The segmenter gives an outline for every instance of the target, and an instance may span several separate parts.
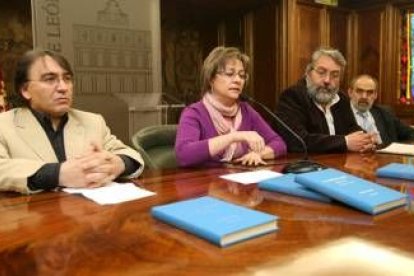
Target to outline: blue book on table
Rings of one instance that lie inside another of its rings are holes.
[[[382,177],[394,178],[403,179],[414,180],[414,166],[409,164],[395,163],[391,163],[389,164],[384,166],[378,169],[377,168],[376,174],[377,176]]]
[[[407,201],[406,195],[397,191],[347,173],[334,169],[325,169],[325,170],[300,174],[296,176],[295,180],[299,183],[305,186],[328,196],[341,202],[363,211],[372,214],[377,214],[399,206],[405,205]]]
[[[277,230],[277,221],[279,217],[223,201],[209,196],[153,207],[151,211],[152,216],[162,221],[199,236],[211,242],[223,247],[251,238],[268,233],[272,232]]]
[[[296,182],[295,179],[296,174],[289,173],[291,174],[286,174],[282,176],[269,179],[262,181],[257,184],[260,189],[282,193],[295,196],[298,196],[314,200],[325,202],[330,202],[331,200],[330,198],[318,192],[311,190]]]

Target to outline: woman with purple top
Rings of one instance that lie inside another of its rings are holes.
[[[178,164],[183,167],[206,165],[223,162],[233,162],[251,166],[266,164],[265,160],[272,159],[286,154],[286,145],[283,140],[248,103],[239,101],[239,97],[242,92],[248,78],[248,72],[249,58],[234,47],[216,47],[208,56],[204,62],[201,74],[202,90],[204,94],[201,100],[185,108],[181,116],[177,132],[175,148]]]

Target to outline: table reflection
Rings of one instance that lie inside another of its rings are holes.
[[[281,264],[274,265],[270,263],[263,267],[255,268],[257,276],[266,275],[351,275],[411,275],[414,270],[414,256],[405,252],[390,248],[378,243],[374,243],[363,239],[352,237],[347,237],[312,248],[303,251],[299,254],[287,257],[288,260]]]
[[[33,210],[30,204],[32,196],[23,196],[18,200],[15,198],[2,198],[0,206],[0,233],[7,235],[7,233],[18,229],[29,230],[36,230],[41,223],[43,216],[39,213]]]
[[[262,202],[264,198],[262,192],[258,189],[256,185],[244,185],[237,183],[231,182],[227,182],[223,180],[210,183],[208,193],[209,191],[209,195],[220,199],[240,205],[248,207],[254,207],[258,205]]]
[[[374,177],[374,174],[378,165],[377,155],[373,154],[348,154],[347,153],[345,162],[344,167],[348,172],[354,175],[364,178],[371,179],[371,181]]]

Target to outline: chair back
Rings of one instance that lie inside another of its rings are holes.
[[[156,125],[142,128],[132,136],[131,141],[136,150],[141,153],[147,168],[153,169],[176,168],[177,165],[174,146],[176,137],[177,125]]]

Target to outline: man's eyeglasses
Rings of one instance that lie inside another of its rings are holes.
[[[326,69],[321,67],[316,67],[318,68],[313,68],[313,69],[318,76],[322,78],[327,78],[325,77],[329,76],[329,78],[335,80],[340,78],[340,71],[330,71]]]
[[[233,71],[218,71],[217,74],[224,76],[230,79],[232,79],[236,77],[236,75],[238,75],[240,79],[244,80],[244,81],[248,80],[249,76],[246,72],[242,71],[237,72]]]
[[[38,80],[27,80],[30,81],[34,81],[41,82],[47,85],[52,86],[56,86],[62,81],[67,85],[73,84],[73,76],[68,74],[60,76],[58,75],[57,75],[52,74],[43,76]]]

